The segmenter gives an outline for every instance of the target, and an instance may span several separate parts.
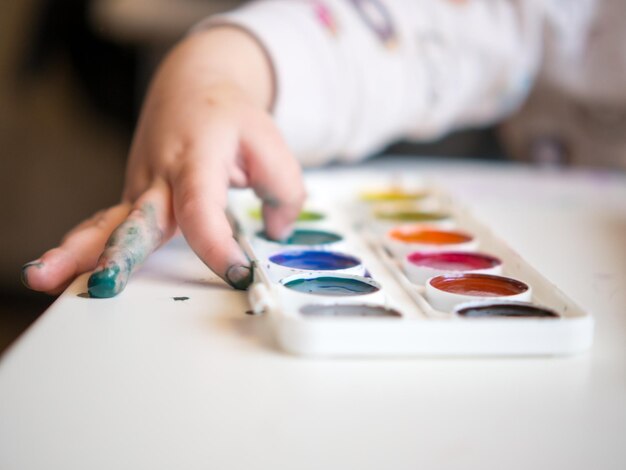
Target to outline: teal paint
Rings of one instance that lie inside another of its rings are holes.
[[[299,292],[319,295],[336,296],[354,296],[374,293],[380,290],[376,286],[364,281],[358,279],[329,276],[321,276],[312,278],[299,278],[285,283],[284,286],[288,288]]]
[[[120,266],[114,265],[109,268],[106,268],[91,275],[88,281],[88,292],[90,297],[99,298],[108,298],[117,295],[125,286],[129,276],[120,276],[121,270]]]

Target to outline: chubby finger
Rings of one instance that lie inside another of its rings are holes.
[[[228,173],[222,162],[216,158],[205,159],[193,158],[189,162],[195,162],[183,167],[178,171],[172,183],[174,198],[175,215],[179,226],[190,246],[202,261],[219,276],[236,289],[246,289],[252,281],[252,266],[233,236],[233,232],[225,212],[227,203]],[[206,151],[224,152],[225,148],[215,148]]]
[[[91,297],[102,298],[112,297],[120,293],[125,287],[132,273],[144,262],[146,258],[173,234],[175,227],[171,205],[171,196],[168,184],[160,180],[144,193],[135,203],[127,218],[115,229],[109,238],[93,272],[88,281],[88,292]]]
[[[244,127],[242,138],[242,148],[246,165],[248,169],[250,184],[263,203],[262,211],[266,234],[270,238],[280,240],[288,237],[292,233],[293,225],[299,214],[305,199],[306,195],[300,164],[293,156],[269,116],[262,114],[256,116],[255,125],[248,125]]]
[[[113,231],[124,219],[128,215],[131,206],[127,204],[120,204],[106,210],[100,211],[71,230],[64,238],[60,246],[48,251],[38,259],[24,265],[22,269],[22,279],[25,285],[34,290],[54,294],[62,292],[76,276],[94,268],[107,240]]]

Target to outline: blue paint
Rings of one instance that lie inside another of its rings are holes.
[[[305,251],[293,250],[275,254],[269,258],[271,262],[285,267],[303,270],[321,271],[349,269],[360,265],[362,263],[357,258],[347,255],[339,253],[326,251],[304,250]]]
[[[327,276],[319,276],[321,277],[295,279],[284,284],[284,286],[291,289],[299,292],[319,295],[334,296],[354,296],[374,293],[380,289],[374,285],[358,279]]]

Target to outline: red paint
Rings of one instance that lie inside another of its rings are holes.
[[[456,294],[482,297],[505,296],[510,296],[520,294],[528,291],[529,287],[523,282],[513,279],[501,276],[482,274],[456,274],[452,275],[444,275],[438,276],[430,280],[430,284],[434,287],[445,292]]]
[[[408,255],[408,261],[417,266],[430,268],[447,271],[463,271],[489,269],[500,265],[501,261],[497,258],[487,255],[477,253],[457,252],[424,253],[420,252],[415,252]]]

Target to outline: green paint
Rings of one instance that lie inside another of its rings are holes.
[[[314,211],[304,210],[302,211],[301,211],[297,219],[297,221],[308,221],[306,222],[318,221],[324,219],[325,217],[322,213]]]
[[[441,221],[449,218],[449,214],[438,212],[414,211],[378,211],[374,213],[378,219],[403,222],[418,222]]]
[[[296,220],[299,222],[312,222],[319,221],[325,218],[324,214],[314,211],[306,210],[302,210],[298,216]],[[248,211],[248,215],[252,218],[256,220],[262,220],[262,213],[261,209],[255,208]]]
[[[331,232],[316,230],[296,229],[289,237],[283,240],[279,240],[277,241],[269,239],[264,232],[257,232],[257,236],[265,240],[275,242],[284,245],[312,246],[319,245],[324,245],[338,242],[342,240],[342,236]]]
[[[184,301],[189,300],[189,297],[185,296],[176,296],[171,298],[175,301]]]

